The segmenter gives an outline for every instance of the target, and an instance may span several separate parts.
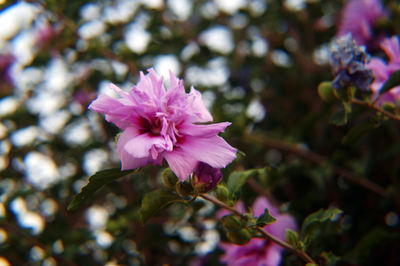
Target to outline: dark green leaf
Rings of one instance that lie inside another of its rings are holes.
[[[338,215],[342,213],[342,211],[336,208],[332,208],[334,209],[330,209],[324,210],[322,209],[309,215],[303,222],[301,232],[303,239],[304,242],[307,246],[312,239],[316,230],[322,222],[323,223],[329,221],[333,221],[337,216]]]
[[[400,70],[398,70],[393,73],[392,74],[386,81],[380,89],[379,92],[379,94],[382,94],[388,91],[394,87],[399,86],[400,84]]]
[[[351,113],[352,111],[352,106],[350,102],[345,101],[343,102],[342,102],[344,109],[344,110],[346,114],[347,115]]]
[[[330,119],[330,123],[335,125],[338,126],[342,126],[346,124],[348,120],[347,113],[343,111],[340,111],[333,114]]]
[[[229,190],[233,193],[238,191],[246,182],[248,178],[252,177],[258,174],[259,169],[250,169],[252,170],[242,171],[238,171],[231,173],[228,179],[227,186]]]
[[[376,126],[370,123],[366,123],[366,124],[359,125],[352,128],[342,139],[342,143],[345,144],[351,144],[358,140],[361,136],[375,128]]]
[[[290,229],[286,229],[286,236],[285,234],[286,241],[296,249],[299,250],[303,250],[303,244],[299,239],[298,233],[295,231]]]
[[[95,192],[105,185],[121,177],[129,174],[134,172],[138,172],[140,168],[133,170],[123,171],[119,168],[111,168],[113,169],[108,169],[97,172],[89,178],[89,183],[81,189],[79,193],[74,196],[72,200],[68,206],[68,211],[73,211],[78,209],[84,202],[86,200],[92,197]]]
[[[139,211],[139,218],[142,224],[145,224],[148,220],[150,218],[154,215],[161,210],[165,208],[170,204],[174,202],[186,202],[181,199],[178,195],[170,190],[164,190],[160,189],[156,190],[150,192],[145,195],[142,201],[141,208]]]
[[[331,252],[325,252],[325,251],[320,254],[321,258],[322,256],[325,260],[325,264],[323,265],[330,266],[336,266],[339,261],[340,259],[341,258],[335,255]]]
[[[256,222],[257,226],[263,227],[269,224],[271,224],[275,222],[277,220],[268,212],[270,211],[266,208],[263,214],[258,217]]]
[[[399,243],[400,239],[400,232],[392,232],[382,227],[378,227],[373,229],[362,237],[355,247],[347,256],[354,258],[360,259],[362,261],[370,256],[370,254],[374,252],[377,247],[383,248],[385,247],[388,249],[392,247],[394,243]]]

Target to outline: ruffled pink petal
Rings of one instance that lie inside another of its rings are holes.
[[[101,95],[90,104],[88,108],[92,110],[106,115],[106,121],[113,123],[120,128],[125,128],[131,125],[131,121],[133,114],[133,106],[127,106],[121,103],[120,99],[114,99],[109,96],[105,95]]]
[[[189,95],[187,96],[189,104],[190,104],[190,111],[192,115],[190,119],[191,121],[192,122],[197,123],[208,122],[213,121],[213,117],[204,104],[203,100],[202,99],[201,93],[193,87],[192,86]]]
[[[135,87],[136,91],[140,91],[146,94],[147,95],[149,100],[151,99],[154,103],[159,103],[161,98],[166,92],[166,91],[163,85],[163,79],[158,76],[152,68],[151,68],[149,69],[148,70],[148,74],[146,75],[145,76],[143,72],[140,72],[140,79],[138,83]]]
[[[165,139],[160,136],[153,136],[147,133],[145,134],[137,135],[125,143],[124,148],[126,151],[134,157],[139,158],[147,157],[152,156],[152,159],[157,159],[159,150],[161,153],[166,148]]]
[[[119,156],[121,160],[121,164],[122,164],[121,170],[125,170],[134,169],[145,165],[149,163],[149,158],[146,157],[142,158],[137,158],[133,156],[125,149],[125,145],[133,138],[134,138],[139,135],[139,133],[137,129],[131,127],[126,129],[121,133],[121,134],[118,139],[117,146],[117,151]]]
[[[179,149],[176,149],[171,152],[167,152],[163,153],[164,158],[167,160],[168,164],[171,169],[181,181],[185,181],[189,176],[195,169],[198,163],[198,161],[187,154],[183,151]]]
[[[389,39],[385,39],[381,44],[381,48],[385,51],[386,55],[388,56],[391,63],[400,61],[400,46],[399,41],[397,36],[393,36],[393,37]]]
[[[189,156],[197,160],[208,164],[212,167],[217,168],[224,168],[228,164],[233,161],[236,157],[236,149],[229,145],[225,140],[218,136],[213,136],[205,138],[196,137],[190,136],[185,136],[184,140],[180,146],[181,149]]]
[[[112,83],[111,82],[109,86],[112,88],[110,89],[112,89],[120,96],[123,98],[129,98],[129,93],[128,93],[124,91],[114,84]]]
[[[219,133],[224,131],[231,123],[229,122],[221,122],[223,123],[210,124],[206,125],[192,124],[184,124],[180,125],[179,129],[179,133],[181,134],[193,136],[209,137],[217,135]]]
[[[186,94],[185,91],[183,84],[183,81],[177,78],[171,70],[169,70],[170,80],[170,87],[169,91],[172,90],[177,90],[179,94],[180,93],[184,95]]]

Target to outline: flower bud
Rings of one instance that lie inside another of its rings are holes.
[[[192,182],[195,192],[200,193],[204,193],[209,191],[215,187],[222,179],[222,174],[220,170],[221,169],[211,167],[210,165],[200,162],[195,172],[194,171]]]
[[[223,202],[227,202],[229,199],[229,191],[227,187],[223,185],[218,185],[215,190],[216,195],[217,199]]]
[[[239,219],[235,215],[231,214],[224,216],[221,219],[221,221],[224,227],[229,231],[237,231],[242,228],[242,224]]]
[[[180,196],[185,197],[186,197],[192,194],[193,192],[193,188],[191,184],[187,182],[177,182],[175,186],[176,191]]]
[[[251,240],[252,236],[250,232],[247,228],[243,228],[238,231],[228,231],[226,235],[229,240],[233,243],[239,245],[243,245],[247,243]]]
[[[171,189],[174,189],[176,185],[177,181],[178,183],[178,179],[176,176],[170,168],[167,168],[163,170],[161,176],[162,176],[162,180],[165,186]]]
[[[335,97],[332,86],[331,87],[331,82],[325,82],[327,81],[320,83],[318,87],[318,92],[322,100],[328,102],[332,101]]]

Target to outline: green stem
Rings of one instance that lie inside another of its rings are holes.
[[[307,254],[303,251],[295,249],[295,248],[286,242],[279,239],[274,236],[260,227],[256,227],[256,230],[265,238],[270,240],[274,242],[278,245],[286,249],[295,254],[307,263],[311,263],[316,264],[314,260]],[[236,208],[229,206],[215,198],[207,194],[201,194],[199,196],[206,200],[211,202],[220,207],[226,209],[230,211],[234,214],[241,218],[246,218],[244,217],[246,216],[239,212]]]
[[[317,164],[321,165],[326,163],[330,164],[328,158],[308,150],[300,148],[298,145],[285,143],[279,140],[272,139],[265,136],[261,136],[254,133],[246,134],[246,139],[249,141],[258,143],[284,151],[289,152],[307,159]],[[383,188],[371,181],[367,179],[360,177],[345,169],[344,168],[332,165],[332,168],[335,173],[342,176],[350,181],[359,185],[369,190],[374,192],[379,195],[384,197],[388,196],[388,192]]]
[[[379,107],[373,103],[371,103],[363,101],[353,98],[352,100],[351,98],[351,102],[358,105],[364,106],[368,108],[372,109],[394,120],[400,121],[400,117],[397,116]]]

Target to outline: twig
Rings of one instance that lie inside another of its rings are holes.
[[[43,249],[44,250],[46,250],[46,245],[38,241],[34,238],[24,232],[20,230],[20,228],[12,224],[5,221],[1,221],[0,223],[0,227],[1,227],[5,228],[7,232],[11,232],[15,233],[18,237],[24,239],[29,242],[32,246],[37,246]],[[52,254],[53,257],[63,265],[68,265],[73,266],[77,265],[74,262],[70,261],[66,258],[63,256],[56,254]]]
[[[247,134],[246,139],[271,147],[284,151],[292,153],[307,159],[317,164],[321,165],[328,162],[330,161],[325,157],[316,153],[303,149],[296,145],[290,144],[277,140],[269,138],[265,136],[260,136],[256,134],[252,133],[253,134]],[[388,191],[371,181],[367,179],[360,177],[345,169],[337,166],[332,166],[335,173],[344,177],[350,181],[359,185],[369,190],[374,192],[379,195],[384,197],[388,196]]]
[[[286,242],[281,240],[270,234],[270,233],[259,227],[256,227],[256,230],[260,233],[261,233],[263,237],[268,239],[272,241],[278,245],[286,249],[300,257],[303,260],[307,263],[311,263],[316,264],[314,260],[307,254],[303,251],[295,249],[295,248]],[[229,206],[215,198],[207,194],[201,194],[199,196],[206,200],[207,200],[222,208],[226,209],[230,211],[234,214],[241,218],[242,218],[246,217],[235,208]]]
[[[367,107],[371,109],[373,109],[378,112],[381,113],[386,116],[394,120],[400,121],[400,117],[397,116],[377,106],[376,104],[363,101],[356,99],[352,98],[354,99],[351,99],[351,102],[355,104]]]

